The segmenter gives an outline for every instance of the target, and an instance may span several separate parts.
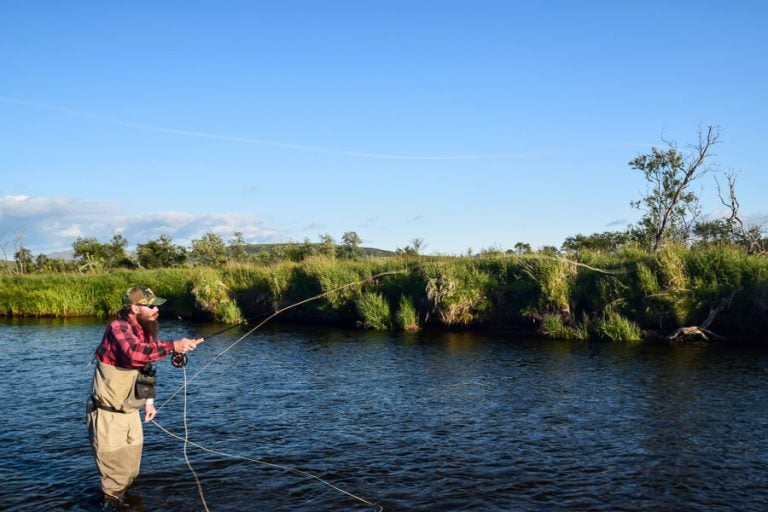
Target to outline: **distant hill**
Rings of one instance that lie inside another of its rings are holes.
[[[296,246],[296,243],[279,243],[275,244],[248,244],[245,249],[251,254],[256,254],[262,251],[269,250],[275,247],[282,247],[287,248]],[[367,256],[376,257],[390,257],[395,255],[395,252],[376,248],[362,247],[361,248]],[[320,244],[312,244],[312,246],[320,248]]]
[[[397,254],[393,251],[386,250],[375,248],[362,247],[366,254],[370,256],[381,257],[391,257]]]

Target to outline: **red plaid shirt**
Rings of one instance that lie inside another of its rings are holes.
[[[138,369],[149,363],[164,359],[173,349],[173,341],[167,341],[146,339],[142,328],[133,317],[128,317],[128,320],[114,320],[107,327],[102,340],[96,351],[96,358],[103,363],[122,368],[131,368]]]

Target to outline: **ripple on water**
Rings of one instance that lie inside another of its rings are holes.
[[[768,356],[761,350],[738,350],[725,347],[633,347],[517,340],[486,334],[421,334],[407,339],[394,335],[334,330],[262,331],[223,356],[188,387],[189,438],[210,448],[307,471],[390,511],[625,510],[762,510],[768,499],[768,452],[762,448],[768,431]],[[98,483],[85,431],[84,406],[93,369],[85,366],[104,328],[101,324],[37,325],[0,325],[1,394],[25,399],[5,401],[0,438],[3,447],[0,494],[3,510],[98,510]],[[211,511],[259,510],[366,511],[376,510],[311,478],[253,462],[214,455],[190,446],[188,453]],[[200,511],[199,493],[182,455],[182,444],[148,424],[142,470],[129,498],[132,510]],[[237,338],[222,337],[200,346],[190,363],[189,376]],[[183,434],[182,394],[160,411],[158,421],[176,434]],[[183,383],[183,371],[160,365],[160,394],[167,396]],[[39,348],[50,343],[66,358],[47,357]],[[172,332],[185,333],[190,327],[173,323]]]

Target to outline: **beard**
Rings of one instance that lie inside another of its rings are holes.
[[[137,321],[144,331],[145,339],[153,341],[157,340],[157,338],[159,331],[159,322],[157,319],[153,320],[147,320],[137,316]]]

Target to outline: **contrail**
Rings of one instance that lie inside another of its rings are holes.
[[[45,110],[78,117],[91,120],[145,131],[190,137],[210,139],[273,147],[294,150],[356,157],[373,159],[408,160],[491,160],[525,158],[544,156],[549,153],[534,152],[454,155],[445,155],[429,156],[384,154],[287,143],[267,140],[203,132],[183,130],[132,122],[60,106],[46,104],[7,96],[0,96],[0,102]]]

